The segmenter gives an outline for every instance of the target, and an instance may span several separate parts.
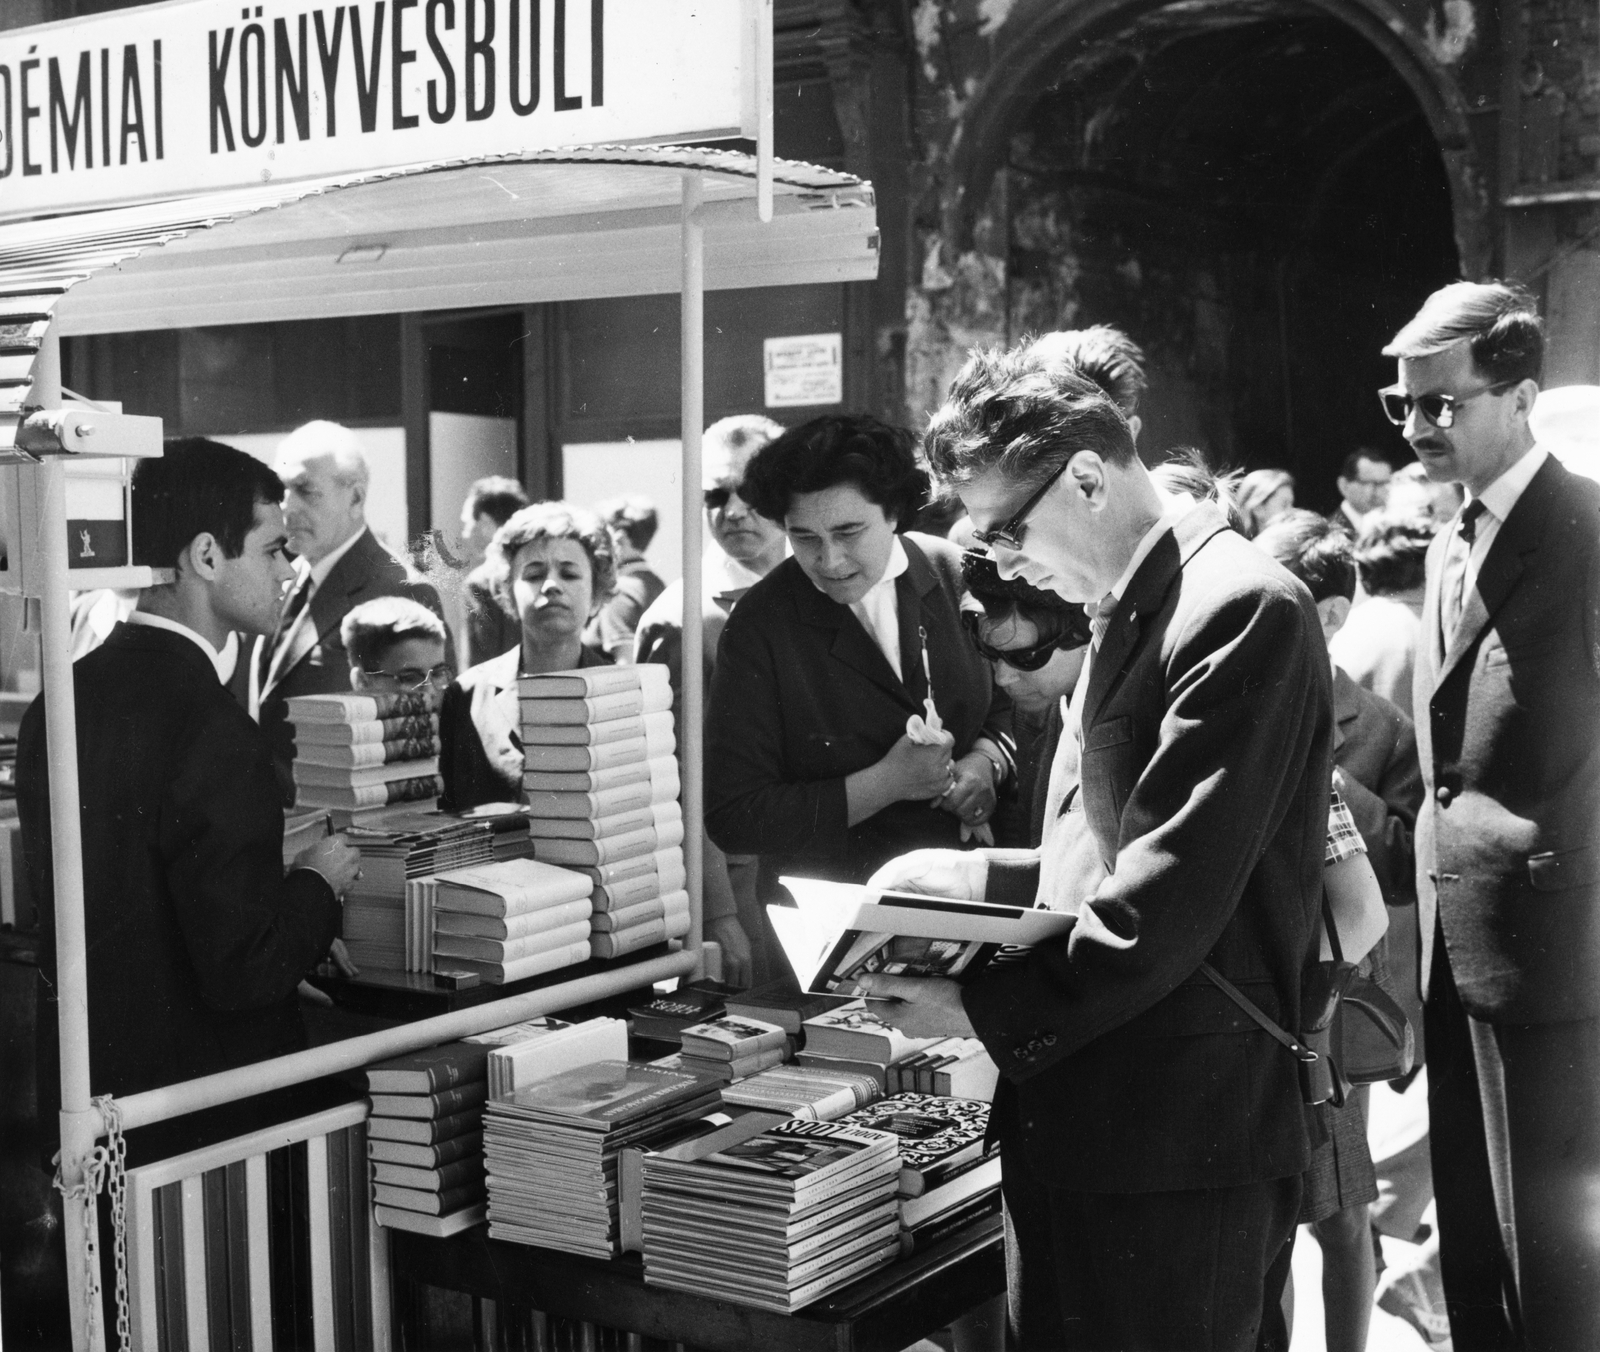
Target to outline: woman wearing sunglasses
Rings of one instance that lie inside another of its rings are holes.
[[[1053,592],[1037,590],[1019,578],[1002,580],[989,554],[974,549],[963,556],[963,581],[972,603],[962,613],[972,645],[990,664],[996,684],[1013,704],[1013,728],[1017,749],[1017,794],[997,811],[995,826],[997,846],[1037,847],[1040,842],[1045,812],[1045,796],[1071,696],[1083,667],[1091,632],[1084,607],[1064,600]]]
[[[712,839],[728,852],[760,855],[761,899],[772,900],[783,871],[860,883],[891,856],[924,846],[956,846],[991,819],[1001,783],[1012,774],[1009,702],[964,634],[960,613],[960,551],[946,541],[900,530],[927,494],[909,433],[868,417],[825,417],[790,431],[756,453],[746,469],[741,495],[760,515],[783,524],[793,553],[750,590],[726,622],[713,681],[707,731],[707,826]],[[907,736],[908,719],[927,716],[929,698],[949,739],[923,746]]]

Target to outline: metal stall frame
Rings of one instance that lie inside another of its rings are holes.
[[[0,329],[35,334],[24,363],[0,368],[0,457],[15,461],[18,424],[27,411],[61,406],[59,343],[62,334],[680,291],[684,652],[701,650],[703,289],[869,279],[876,274],[877,237],[871,185],[835,171],[721,150],[632,146],[587,148],[411,167],[0,226]],[[69,1197],[100,1185],[95,1145],[114,1125],[127,1130],[697,971],[702,940],[703,668],[691,659],[683,664],[684,816],[691,926],[685,950],[444,1016],[114,1100],[92,1097],[75,720],[54,717],[47,724],[60,1010],[62,1183]],[[21,472],[35,475],[43,509],[23,571],[39,599],[44,693],[56,708],[72,706],[68,592],[76,580],[67,556],[63,455],[47,455]],[[74,1347],[99,1352],[97,1225],[92,1199],[64,1208]],[[114,579],[99,571],[91,585],[150,586],[150,569],[125,569]],[[770,152],[770,99],[759,147]]]

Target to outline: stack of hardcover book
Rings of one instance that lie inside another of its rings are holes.
[[[804,1021],[850,1003],[854,997],[799,990],[792,982],[777,981],[730,996],[726,1003],[726,1013],[733,1017],[777,1024],[804,1045]]]
[[[520,678],[519,692],[525,761],[524,782],[535,858],[558,865],[583,868],[593,884],[592,956],[609,960],[688,933],[689,910],[681,852],[683,830],[667,668],[651,665],[589,668]]]
[[[294,729],[296,751],[292,769],[297,806],[359,811],[435,799],[443,787],[438,772],[438,693],[432,690],[408,693],[352,693],[295,697],[288,700],[288,717]]]
[[[916,1054],[890,1066],[888,1070],[888,1093],[895,1094],[910,1092],[958,1098],[991,1100],[998,1078],[998,1068],[978,1038],[953,1037],[942,1040]]]
[[[378,1224],[436,1234],[452,1233],[484,1219],[486,1198],[482,1130],[489,1045],[457,1042],[377,1063],[365,1072],[371,1108],[367,1129],[369,1156],[372,1160],[374,1212]]]
[[[804,1021],[805,1049],[798,1057],[801,1064],[834,1072],[851,1071],[872,1075],[881,1093],[887,1091],[889,1068],[943,1040],[910,1038],[881,1019],[867,1000],[856,999]]]
[[[779,1025],[752,1020],[738,1019],[725,1015],[684,1028],[681,1037],[681,1061],[683,1068],[727,1082],[733,1082],[777,1066],[791,1058],[791,1041]]]
[[[502,985],[588,960],[591,908],[589,880],[578,873],[523,857],[438,872],[431,883],[434,964],[477,972],[485,981]]]
[[[490,1101],[484,1127],[491,1237],[604,1258],[618,1253],[618,1156],[621,1149],[650,1134],[671,1118],[696,1115],[716,1106],[718,1082],[698,1075],[615,1060],[579,1066]]]
[[[347,827],[348,841],[361,851],[361,875],[346,891],[341,932],[355,966],[407,971],[431,971],[431,931],[422,884],[438,871],[491,862],[493,855],[493,825],[487,821],[472,821],[443,816],[419,805],[411,810],[385,812],[382,822]]]
[[[725,1086],[722,1096],[724,1103],[811,1120],[834,1120],[872,1103],[882,1092],[874,1076],[850,1071],[835,1072],[802,1065],[782,1065],[756,1074],[745,1080]]]
[[[981,1217],[999,1212],[1000,1161],[997,1147],[985,1145],[991,1105],[984,1101],[911,1093],[892,1095],[849,1115],[842,1121],[877,1130],[888,1131],[900,1137],[901,1169],[899,1184],[902,1253],[914,1252]]]
[[[899,1140],[895,1135],[849,1123],[783,1120],[752,1113],[717,1131],[644,1157],[643,1238],[645,1282],[786,1313],[797,1310],[899,1253]]]

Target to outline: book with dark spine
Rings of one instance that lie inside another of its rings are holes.
[[[365,1073],[367,1093],[374,1094],[432,1095],[472,1082],[485,1080],[489,1046],[452,1042],[379,1062],[369,1067]]]

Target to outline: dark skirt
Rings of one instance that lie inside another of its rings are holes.
[[[1299,1224],[1315,1223],[1349,1207],[1374,1202],[1378,1197],[1375,1171],[1367,1140],[1367,1124],[1370,1090],[1366,1085],[1354,1087],[1342,1107],[1325,1107],[1324,1117],[1328,1130],[1328,1140],[1313,1150],[1311,1162],[1303,1177],[1303,1190]]]

